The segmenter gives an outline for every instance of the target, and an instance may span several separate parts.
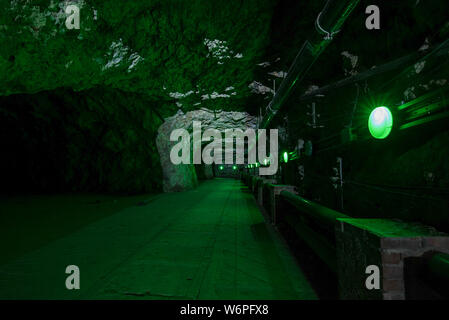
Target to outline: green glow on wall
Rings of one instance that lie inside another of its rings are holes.
[[[369,116],[368,125],[369,130],[372,136],[377,139],[383,139],[387,137],[390,133],[392,129],[393,125],[393,117],[390,110],[386,107],[382,106],[374,109]]]
[[[233,168],[233,170],[236,170],[237,168],[238,167],[234,165]]]
[[[268,165],[268,159],[266,159],[268,158],[264,159],[264,164],[265,166]]]
[[[219,169],[222,170],[225,168],[222,166],[220,166]]]
[[[283,155],[283,159],[285,163],[287,163],[289,159],[288,152],[284,152]]]

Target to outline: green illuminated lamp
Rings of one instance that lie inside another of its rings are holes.
[[[283,155],[283,159],[285,163],[287,163],[289,159],[288,152],[284,152]]]
[[[222,166],[220,166],[219,169],[222,170],[225,168]]]
[[[267,166],[268,164],[268,160],[266,157],[264,160],[264,165]]]
[[[237,168],[238,167],[234,165],[233,168],[233,170],[236,170]]]
[[[368,125],[369,130],[372,136],[377,139],[385,139],[390,133],[392,129],[393,125],[393,117],[391,111],[386,107],[382,106],[374,109],[369,116]]]

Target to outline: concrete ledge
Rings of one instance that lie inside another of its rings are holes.
[[[449,236],[432,228],[417,224],[413,224],[385,219],[338,219],[335,232],[337,248],[337,257],[340,298],[345,299],[368,299],[391,300],[405,300],[404,259],[410,257],[422,257],[426,252],[437,251],[449,253]],[[370,275],[365,273],[366,269],[369,265],[375,265],[379,267],[381,275],[381,286],[379,290],[374,289],[370,290],[365,287],[366,278]]]

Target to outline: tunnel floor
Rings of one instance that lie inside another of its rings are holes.
[[[252,195],[238,179],[214,179],[202,183],[197,189],[180,193],[162,194],[143,204],[130,207],[91,223],[75,231],[23,255],[0,265],[0,299],[317,299],[316,294],[284,244],[273,230],[265,222]],[[66,277],[65,270],[68,265],[77,265],[80,270],[80,290],[67,290],[65,286]]]

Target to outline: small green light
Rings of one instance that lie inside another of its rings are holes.
[[[284,152],[283,155],[283,159],[285,163],[287,163],[289,159],[288,152]]]
[[[369,130],[372,136],[377,139],[383,139],[387,137],[390,133],[392,129],[393,125],[393,117],[390,110],[386,107],[382,106],[374,109],[369,116],[368,125]]]
[[[222,166],[220,166],[219,169],[222,170],[225,168]]]
[[[268,164],[268,160],[266,157],[264,160],[264,165],[267,166]]]
[[[233,170],[236,170],[237,168],[238,167],[234,165],[233,168]]]

